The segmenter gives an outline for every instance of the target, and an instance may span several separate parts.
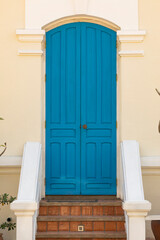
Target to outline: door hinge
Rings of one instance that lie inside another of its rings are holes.
[[[116,177],[116,185],[118,185],[118,179]]]
[[[116,82],[118,82],[118,75],[116,73]]]
[[[46,73],[45,75],[45,83],[46,81]]]
[[[118,127],[118,122],[116,120],[116,130]]]
[[[46,185],[46,176],[44,179],[44,185]]]
[[[45,121],[45,129],[46,127],[46,119]]]

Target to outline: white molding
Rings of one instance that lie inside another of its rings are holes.
[[[119,51],[119,53],[118,53],[120,57],[143,57],[144,55],[144,50],[131,50],[133,51],[129,50],[121,50],[123,51]]]
[[[143,174],[145,176],[160,176],[160,156],[150,156],[148,157],[141,157],[142,175]]]
[[[148,215],[146,218],[147,221],[158,220],[160,220],[160,215]]]
[[[25,50],[21,49],[22,50],[18,50],[18,55],[21,56],[39,56],[43,55],[43,51],[41,50],[31,50],[33,49],[29,50]]]
[[[34,29],[35,30],[29,29],[18,29],[16,30],[16,34],[18,37],[19,41],[26,42],[37,42],[41,43],[43,40],[45,35],[45,31],[44,30]]]
[[[21,166],[22,158],[21,156],[2,156],[4,157],[0,157],[0,175],[11,175],[20,174],[20,170]]]
[[[144,30],[140,30],[138,31],[118,31],[117,34],[118,38],[121,43],[136,43],[143,42],[144,38],[146,34],[146,31]]]
[[[142,168],[149,168],[156,167],[154,168],[159,167],[160,167],[160,156],[149,156],[145,157],[141,157],[141,162]]]
[[[0,167],[20,167],[22,162],[22,156],[4,156],[0,157]]]

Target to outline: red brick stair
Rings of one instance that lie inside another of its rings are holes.
[[[126,240],[125,225],[124,213],[122,209],[122,201],[114,198],[112,199],[81,200],[56,200],[42,200],[40,204],[39,215],[37,221],[38,221],[37,226],[38,225],[36,240],[50,240],[55,239],[62,240],[78,240],[82,239],[93,240],[116,240],[120,239],[122,240]],[[84,227],[84,231],[79,233],[78,229],[79,225]]]

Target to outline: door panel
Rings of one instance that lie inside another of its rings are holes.
[[[46,88],[46,195],[74,195],[78,194],[93,195],[116,195],[116,32],[96,24],[88,23],[72,23],[57,28],[47,32],[46,37],[47,46],[46,51],[46,71],[47,75]],[[82,128],[85,123],[87,125],[87,129]]]
[[[105,28],[97,25],[89,23],[82,23],[81,28],[81,107],[81,124],[87,124],[87,129],[82,128],[81,135],[81,194],[92,195],[116,194],[116,79],[116,33],[111,30]]]
[[[80,194],[80,24],[69,24],[50,31],[46,34],[47,47],[46,50],[46,71],[47,75],[46,88],[46,195],[59,194]]]

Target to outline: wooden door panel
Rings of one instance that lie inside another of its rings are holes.
[[[76,194],[80,194],[80,24],[76,24],[72,23],[49,31],[46,35],[46,43],[47,41],[46,54],[47,58],[46,67],[47,78],[46,85],[46,195],[63,194],[63,195]]]
[[[81,194],[97,195],[116,194],[116,33],[113,31],[105,28],[101,26],[89,23],[82,23],[81,30],[81,86],[81,123],[87,125],[87,129],[82,128],[81,135]]]

